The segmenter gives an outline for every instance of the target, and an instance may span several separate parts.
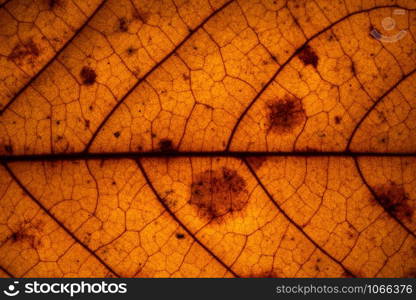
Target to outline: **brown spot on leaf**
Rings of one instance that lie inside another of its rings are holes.
[[[391,214],[400,219],[406,219],[410,221],[414,213],[413,209],[410,205],[408,196],[404,189],[402,185],[399,185],[392,181],[391,181],[386,184],[378,185],[374,188],[375,197],[378,201],[384,208],[387,211]]]
[[[63,6],[63,4],[62,0],[46,0],[48,8],[51,10],[55,9],[56,7]]]
[[[181,233],[177,233],[176,236],[177,239],[184,239],[185,237],[185,235]]]
[[[171,140],[169,139],[161,139],[158,144],[161,152],[171,152],[175,149],[173,149],[173,144]]]
[[[28,243],[31,247],[35,249],[40,245],[40,241],[36,236],[36,235],[30,232],[33,231],[29,228],[25,228],[22,226],[19,230],[15,231],[6,239],[10,241],[10,242],[14,244],[19,243]],[[33,228],[36,228],[35,224]]]
[[[97,76],[95,71],[91,68],[87,66],[84,66],[81,71],[80,74],[83,84],[87,85],[91,85],[95,83],[96,79]]]
[[[117,138],[121,137],[120,136],[120,132],[118,131],[114,132],[113,135]]]
[[[18,44],[13,48],[11,52],[8,56],[8,60],[12,61],[18,65],[29,64],[33,65],[40,54],[40,51],[38,47],[35,42],[31,39],[26,43],[22,44]]]
[[[135,48],[131,46],[129,47],[128,47],[126,51],[128,55],[133,55],[136,51],[137,53],[137,48]]]
[[[319,59],[318,57],[312,48],[308,45],[305,45],[301,50],[298,55],[299,59],[303,62],[305,66],[310,65],[311,65],[315,68],[317,68],[318,63]]]
[[[86,232],[83,236],[82,238],[81,236],[82,241],[86,244],[89,244],[91,241],[91,235],[93,235],[89,232]]]
[[[335,116],[334,120],[336,124],[340,124],[342,120],[343,119],[339,116]]]
[[[268,112],[267,119],[268,123],[267,130],[272,131],[279,134],[283,134],[291,132],[295,128],[303,124],[306,119],[306,115],[304,110],[300,99],[293,97],[288,96],[283,99],[279,99],[268,103]]]
[[[189,203],[197,208],[200,216],[205,218],[209,221],[215,219],[219,221],[221,217],[225,216],[244,209],[248,202],[248,193],[246,189],[246,181],[234,170],[227,167],[223,167],[216,170],[210,170],[197,174],[194,181],[191,185],[191,195]]]
[[[355,64],[356,63],[352,62],[351,67],[351,72],[355,77],[356,75],[356,69]]]
[[[127,32],[128,31],[128,27],[129,23],[128,21],[125,17],[121,17],[120,19],[119,17],[118,23],[118,27],[119,31],[123,32]]]

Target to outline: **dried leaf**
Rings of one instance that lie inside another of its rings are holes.
[[[383,1],[277,0],[103,1],[47,0],[31,1],[8,0],[0,2],[0,155],[0,277],[29,277],[414,277],[416,266],[416,102],[416,3],[411,0]]]

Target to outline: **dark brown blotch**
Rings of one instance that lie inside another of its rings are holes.
[[[62,7],[63,5],[63,1],[61,0],[46,0],[47,5],[50,11],[51,10],[52,10],[60,6]]]
[[[23,232],[19,230],[19,231],[14,232],[10,235],[9,240],[10,240],[14,243],[15,243],[22,240],[24,236]]]
[[[268,112],[267,117],[267,130],[280,134],[284,134],[292,132],[295,128],[303,124],[306,120],[306,116],[301,100],[295,97],[286,96],[285,98],[269,102],[267,105]]]
[[[216,219],[218,221],[222,221],[224,216],[233,214],[244,209],[248,203],[248,196],[247,185],[245,179],[239,175],[237,171],[227,167],[223,167],[215,170],[208,170],[196,175],[192,184],[191,185],[191,194],[189,202],[190,204],[198,209],[200,217],[203,217],[209,221]]]
[[[381,137],[383,138],[379,139],[379,142],[383,144],[385,144],[387,141],[387,137]]]
[[[28,228],[26,228],[22,226],[22,227],[14,232],[8,236],[7,240],[14,244],[21,243],[26,243],[30,245],[33,249],[37,249],[40,246],[41,242],[40,240],[32,230]],[[38,226],[38,224],[34,224],[33,227],[34,230],[41,230],[40,226],[40,222]]]
[[[179,239],[184,239],[185,237],[185,235],[181,233],[176,233],[176,238]]]
[[[399,219],[405,219],[411,221],[413,216],[414,210],[410,203],[410,199],[403,186],[391,181],[385,184],[378,185],[374,188],[374,192],[376,199],[384,208],[388,212]]]
[[[135,48],[131,46],[129,47],[128,47],[126,51],[129,56],[130,56],[137,52],[137,48]]]
[[[113,133],[114,137],[119,138],[120,137],[120,133],[121,132],[117,131]]]
[[[8,56],[8,60],[12,61],[18,65],[29,64],[33,65],[34,64],[36,59],[40,56],[40,50],[35,42],[31,39],[26,43],[22,44],[18,44],[13,48],[11,52]]]
[[[303,47],[298,54],[299,59],[302,61],[305,66],[310,65],[311,65],[315,68],[317,68],[319,59],[317,55],[313,49],[308,45],[307,45]]]
[[[334,119],[334,120],[336,124],[340,124],[342,120],[343,119],[339,116],[335,116]]]
[[[356,69],[355,64],[356,63],[352,62],[351,67],[351,72],[355,77],[356,75]]]
[[[124,17],[122,17],[118,19],[118,27],[119,31],[123,32],[127,32],[128,30],[129,21]]]
[[[174,149],[173,145],[172,140],[165,138],[163,139],[161,139],[158,144],[160,152],[170,152],[174,151]]]
[[[88,85],[92,85],[95,83],[97,75],[95,71],[91,68],[87,66],[84,66],[81,70],[80,75],[82,79],[83,84]]]
[[[91,238],[92,234],[90,232],[86,232],[81,238],[82,240],[85,244],[89,244],[91,242]]]

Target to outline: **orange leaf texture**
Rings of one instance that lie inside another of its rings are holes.
[[[416,0],[160,0],[0,0],[0,277],[400,277],[416,277]]]

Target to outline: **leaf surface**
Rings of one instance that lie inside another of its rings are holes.
[[[415,128],[416,6],[414,1],[340,1],[318,0],[280,1],[87,1],[11,1],[0,3],[0,39],[4,40],[0,49],[1,106],[0,125],[1,180],[0,185],[0,268],[2,276],[20,277],[414,277],[416,270],[416,143]]]

